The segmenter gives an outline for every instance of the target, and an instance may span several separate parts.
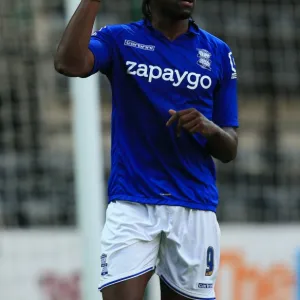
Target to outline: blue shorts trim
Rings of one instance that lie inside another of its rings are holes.
[[[138,273],[125,277],[113,281],[105,284],[99,287],[98,288],[99,292],[100,291],[104,288],[121,282],[130,279],[137,277],[151,271],[155,269],[154,267],[151,267],[147,269]]]
[[[163,281],[169,288],[173,290],[180,295],[190,299],[199,300],[216,300],[216,298],[200,298],[186,294],[180,291],[176,288],[174,287],[161,275],[160,277]]]

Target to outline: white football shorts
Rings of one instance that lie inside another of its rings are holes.
[[[214,286],[219,266],[220,256],[220,229],[214,212],[195,210],[176,206],[148,205],[124,201],[116,201],[109,204],[107,209],[105,226],[102,233],[101,246],[101,279],[99,287],[100,291],[106,287],[141,275],[150,271],[154,270],[169,287],[179,294],[191,299],[215,300]]]

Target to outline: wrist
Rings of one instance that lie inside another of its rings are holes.
[[[217,125],[211,121],[210,120],[210,125],[204,135],[207,139],[210,139],[215,137],[221,134],[221,128]]]

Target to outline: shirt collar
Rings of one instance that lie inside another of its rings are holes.
[[[187,33],[191,33],[197,35],[200,33],[200,30],[198,26],[192,18],[190,18],[189,21],[189,28]],[[153,27],[151,21],[148,19],[144,19],[144,23],[148,28],[153,29]]]
[[[200,29],[196,23],[191,17],[189,20],[189,31],[187,31],[193,33],[197,35],[200,34]]]

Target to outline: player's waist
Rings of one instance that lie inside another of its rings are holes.
[[[171,197],[166,197],[162,198],[158,197],[151,197],[137,196],[122,194],[109,195],[109,202],[116,201],[127,201],[144,204],[151,205],[157,205],[178,206],[198,210],[209,211],[216,212],[218,204],[218,200],[217,197],[214,201],[212,198],[209,202],[198,199],[197,201],[185,199],[174,199]]]

